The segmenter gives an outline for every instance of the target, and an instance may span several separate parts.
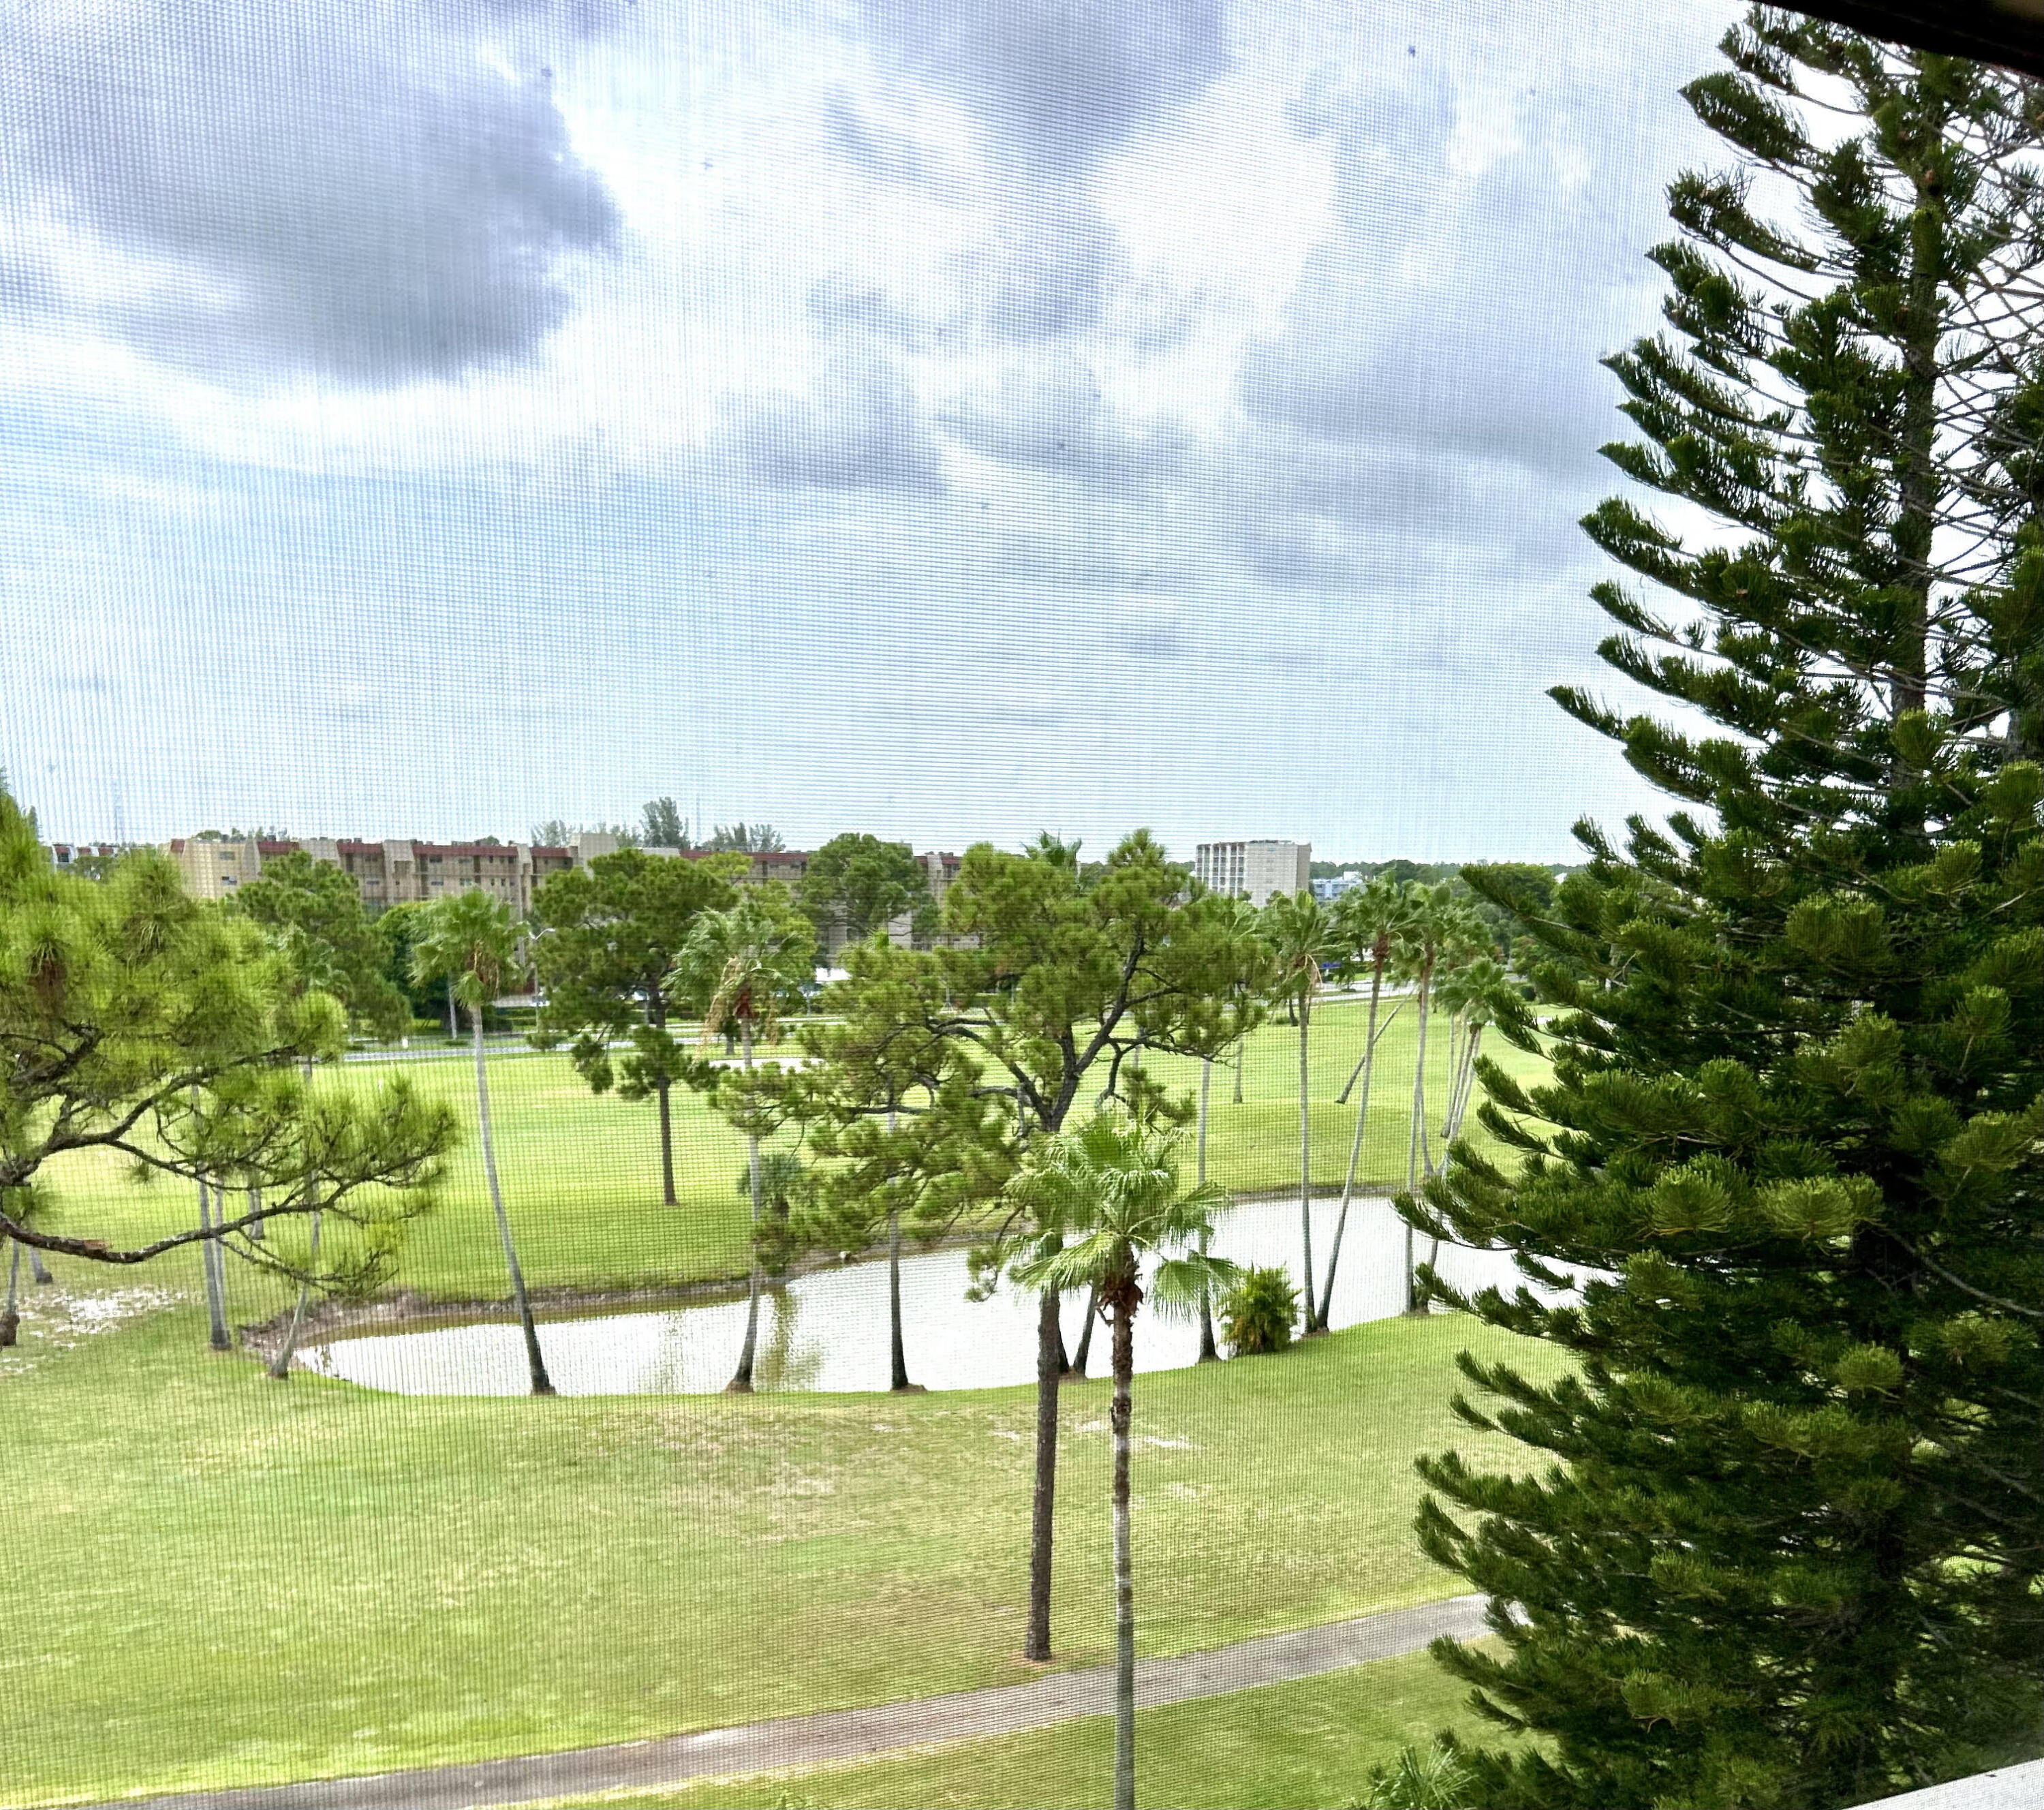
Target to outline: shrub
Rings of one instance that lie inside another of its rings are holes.
[[[1299,1315],[1299,1296],[1288,1272],[1280,1266],[1250,1268],[1224,1301],[1221,1316],[1225,1337],[1234,1356],[1261,1355],[1281,1351],[1292,1343]]]

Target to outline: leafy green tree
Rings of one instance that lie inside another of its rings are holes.
[[[100,882],[56,872],[15,801],[0,788],[0,1236],[22,1247],[120,1266],[145,1262],[171,1251],[220,1243],[254,1264],[288,1276],[300,1271],[247,1233],[255,1215],[226,1213],[135,1243],[83,1200],[47,1215],[21,1212],[46,1163],[85,1151],[121,1160],[140,1178],[197,1184],[230,1174],[267,1193],[267,1218],[325,1212],[344,1219],[360,1234],[313,1274],[317,1286],[336,1292],[366,1292],[390,1274],[402,1225],[428,1207],[455,1132],[451,1116],[398,1075],[372,1089],[315,1095],[299,1079],[298,1064],[342,1047],[344,1014],[333,997],[302,988],[282,955],[251,920],[190,899],[174,867],[152,851],[136,851]]]
[[[663,1201],[670,1206],[678,1204],[674,1165],[671,1093],[691,1072],[691,1059],[669,1028],[670,1004],[663,982],[703,913],[728,909],[735,897],[723,861],[690,861],[620,850],[548,878],[534,897],[533,916],[541,931],[531,945],[534,966],[544,996],[531,1038],[542,1049],[566,1042],[572,1065],[595,1093],[616,1088],[628,1101],[654,1100],[657,1109]]]
[[[1134,1590],[1131,1494],[1134,1322],[1144,1298],[1143,1265],[1152,1262],[1147,1296],[1158,1312],[1196,1312],[1198,1301],[1233,1285],[1236,1266],[1206,1254],[1212,1214],[1226,1197],[1212,1186],[1185,1192],[1180,1183],[1175,1137],[1116,1113],[1101,1113],[1077,1132],[1049,1136],[1035,1142],[1009,1189],[1035,1224],[1060,1227],[1070,1239],[1051,1235],[1012,1271],[1016,1282],[1050,1294],[1084,1285],[1112,1332],[1111,1499],[1116,1609],[1115,1810],[1133,1810],[1135,1803]]]
[[[909,916],[915,940],[925,943],[936,927],[936,909],[929,891],[927,870],[906,844],[889,843],[866,833],[850,832],[832,839],[809,857],[797,897],[803,909],[816,924],[836,924],[853,940],[861,942],[898,917]]]
[[[457,999],[470,1014],[481,1151],[490,1199],[528,1356],[531,1393],[549,1397],[555,1393],[547,1373],[524,1278],[520,1265],[495,1162],[483,1038],[483,1012],[517,966],[521,930],[508,904],[471,889],[432,901],[413,941],[413,970],[421,980],[444,979],[451,983]]]
[[[341,1001],[354,1024],[371,1036],[393,1040],[409,1026],[409,1005],[387,974],[386,943],[365,913],[353,878],[333,863],[317,861],[302,850],[294,850],[264,864],[259,876],[239,889],[232,905],[279,936],[290,932],[286,945],[319,986]]]
[[[1341,896],[1331,913],[1337,936],[1344,947],[1346,967],[1368,970],[1371,979],[1364,1051],[1350,1086],[1359,1086],[1355,1125],[1317,1318],[1323,1327],[1329,1324],[1337,1269],[1364,1140],[1374,1071],[1383,984],[1395,959],[1403,958],[1403,940],[1412,918],[1408,891],[1388,878],[1377,877]]]
[[[803,1030],[808,1068],[759,1078],[777,1111],[798,1120],[820,1158],[816,1186],[831,1199],[860,1189],[932,1228],[977,1212],[981,1274],[992,1278],[1023,1242],[1047,1235],[1003,1190],[1028,1143],[1062,1131],[1074,1105],[1105,1094],[1144,1121],[1189,1116],[1190,1103],[1169,1101],[1161,1085],[1128,1059],[1137,1047],[1200,1058],[1227,1047],[1257,1007],[1239,982],[1251,955],[1228,901],[1192,895],[1183,874],[1145,831],[1120,844],[1089,886],[1059,845],[1015,855],[981,844],[967,851],[944,904],[947,946],[932,951],[889,949],[881,939],[846,951],[847,974],[821,1001],[829,1020]],[[1055,1292],[1044,1291],[1038,1320],[1037,1420],[1026,1653],[1049,1657],[1058,1391],[1064,1352]]]
[[[2044,855],[2034,682],[2044,602],[2034,445],[1997,428],[2036,394],[2034,317],[2011,344],[2011,297],[2035,294],[2039,95],[2033,84],[1777,13],[1757,12],[1723,43],[1728,65],[1685,90],[1739,167],[1675,183],[1667,336],[1614,359],[1641,441],[1611,451],[1627,474],[1724,526],[1709,545],[1613,501],[1588,519],[1600,545],[1673,598],[1658,609],[1616,582],[1596,594],[1622,630],[1602,650],[1616,668],[1677,701],[1697,732],[1557,694],[1679,803],[1666,829],[1635,820],[1623,850],[1585,826],[1589,860],[1529,929],[1554,956],[1535,976],[1552,1019],[1501,1012],[1499,1028],[1523,1047],[1550,1041],[1552,1082],[1522,1089],[1485,1059],[1483,1123],[1524,1154],[1512,1173],[1461,1143],[1412,1222],[1514,1250],[1534,1280],[1581,1283],[1575,1298],[1477,1297],[1484,1320],[1555,1343],[1573,1360],[1558,1381],[1465,1359],[1481,1401],[1462,1409],[1542,1455],[1489,1475],[1450,1453],[1426,1462],[1422,1545],[1493,1597],[1502,1651],[1435,1649],[1500,1723],[1543,1737],[1512,1752],[1464,1749],[1476,1804],[1845,1806],[1965,1772],[2035,1739],[2044,1639]]]
[[[1302,1241],[1301,1290],[1304,1309],[1304,1331],[1308,1335],[1321,1328],[1312,1289],[1316,1272],[1313,1259],[1311,1211],[1311,1099],[1308,1043],[1312,1008],[1324,983],[1325,969],[1346,954],[1342,939],[1326,908],[1308,890],[1293,895],[1274,895],[1263,909],[1261,924],[1272,955],[1272,996],[1286,1000],[1297,1023],[1300,1132],[1300,1205]]]
[[[640,833],[643,847],[682,849],[688,847],[688,825],[676,801],[668,795],[648,801],[643,808]]]
[[[898,948],[878,936],[842,952],[847,976],[823,996],[827,1017],[800,1033],[809,1068],[766,1078],[782,1116],[801,1122],[814,1155],[831,1162],[813,1170],[798,1236],[803,1245],[861,1251],[884,1238],[889,1251],[890,1388],[911,1389],[901,1306],[900,1262],[905,1226],[927,1241],[940,1235],[997,1194],[1009,1174],[1016,1113],[997,1083],[990,1085],[962,1039],[947,1033],[957,1005],[942,967],[929,954]]]
[[[412,945],[431,906],[424,901],[404,901],[386,907],[371,921],[382,948],[382,973],[406,999],[410,1020],[432,1020],[445,1016],[451,1039],[459,1032],[452,1014],[451,989],[445,982],[421,982],[417,978],[412,960]]]
[[[788,901],[786,889],[777,885],[751,889],[727,908],[701,914],[675,958],[666,984],[671,999],[693,1006],[700,1014],[705,1038],[736,1026],[741,1040],[743,1074],[752,1075],[756,1043],[774,1039],[783,1009],[800,1001],[814,977],[816,953],[813,928]],[[759,1249],[763,1202],[762,1136],[765,1124],[757,1097],[743,1088],[717,1087],[713,1097],[748,1138],[751,1218],[754,1243],[748,1274],[748,1313],[743,1344],[729,1391],[751,1393],[757,1347],[762,1269]]]

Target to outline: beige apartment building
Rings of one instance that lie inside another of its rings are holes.
[[[259,875],[265,864],[295,851],[340,867],[355,881],[365,909],[372,913],[395,904],[429,901],[448,893],[478,889],[505,901],[521,917],[529,912],[535,891],[551,874],[578,867],[617,847],[614,836],[585,834],[567,847],[477,842],[443,844],[399,839],[377,840],[325,838],[280,840],[202,836],[176,839],[163,846],[194,898],[223,899]]]
[[[202,836],[175,840],[163,845],[194,898],[217,901],[259,876],[264,865],[297,850],[340,868],[355,881],[365,909],[372,914],[395,904],[429,901],[448,893],[478,889],[505,901],[521,917],[529,913],[536,890],[553,874],[582,867],[619,847],[616,836],[584,832],[564,847],[476,842],[443,844],[399,839],[377,840],[325,838],[278,840]],[[809,851],[779,851],[753,854],[740,884],[780,881],[793,890],[806,872]],[[947,851],[920,856],[938,905],[959,871],[960,857]],[[694,860],[706,858],[707,850],[651,847],[648,855]],[[906,941],[909,921],[905,917],[889,928],[897,940]],[[832,952],[844,940],[824,928]]]
[[[1312,845],[1308,843],[1272,839],[1203,843],[1196,846],[1194,876],[1216,893],[1244,897],[1259,909],[1275,894],[1308,891],[1311,883]]]

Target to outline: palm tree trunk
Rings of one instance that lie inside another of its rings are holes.
[[[207,1236],[201,1246],[209,1316],[209,1343],[210,1348],[221,1352],[232,1349],[225,1317],[224,1264],[218,1239]],[[201,1230],[210,1232],[214,1223],[209,1208],[208,1186],[202,1178],[198,1183]],[[222,1209],[219,1216],[224,1221],[224,1190],[213,1191]]]
[[[1131,1527],[1131,1465],[1132,1405],[1132,1308],[1124,1303],[1115,1310],[1112,1332],[1113,1393],[1110,1415],[1112,1447],[1112,1504],[1116,1615],[1116,1665],[1115,1810],[1135,1810],[1135,1629]]]
[[[891,1390],[898,1393],[912,1389],[906,1366],[901,1289],[901,1239],[898,1206],[890,1207],[889,1216],[889,1276]],[[891,1135],[896,1128],[896,1111],[891,1104],[887,1115],[887,1129]]]
[[[490,1197],[527,1351],[532,1394],[550,1397],[556,1393],[546,1372],[527,1289],[517,1255],[495,1164],[484,1051],[482,1008],[479,1000],[471,1011],[473,1051],[478,1104],[479,1139]]]
[[[1444,1172],[1447,1166],[1447,1147],[1458,1138],[1473,1086],[1473,1065],[1483,1028],[1480,1024],[1470,1026],[1462,1041],[1461,1071],[1451,1084],[1450,1110],[1443,1128],[1442,1160],[1437,1173]],[[1427,1262],[1430,1266],[1438,1262],[1441,1241],[1437,1236],[1431,1240]]]
[[[1392,1013],[1384,1019],[1376,1032],[1366,1043],[1365,1052],[1351,1070],[1350,1077],[1336,1097],[1337,1104],[1346,1104],[1353,1089],[1374,1055],[1374,1046],[1402,1009],[1403,1001],[1393,1007]],[[1374,977],[1373,997],[1381,986],[1381,969],[1378,968]]]
[[[302,1280],[293,1315],[284,1340],[269,1369],[269,1374],[274,1380],[287,1380],[306,1313],[311,1285],[308,1279]],[[322,1213],[316,1209],[310,1219],[308,1271],[316,1266],[322,1231]]]
[[[1064,1355],[1057,1291],[1047,1289],[1039,1301],[1036,1430],[1032,1516],[1028,1616],[1024,1657],[1035,1662],[1047,1661],[1051,1657],[1051,1624],[1053,1543],[1060,1372]]]
[[[29,1257],[33,1282],[38,1285],[52,1285],[56,1278],[45,1263],[39,1250],[31,1246],[29,1249]]]
[[[1318,1329],[1312,1282],[1316,1273],[1313,1259],[1311,1220],[1310,1103],[1308,1045],[1310,1008],[1308,1000],[1302,997],[1298,1004],[1301,1170],[1300,1191],[1303,1252],[1303,1289],[1306,1334],[1309,1335]]]
[[[1425,1111],[1425,1064],[1430,1013],[1429,993],[1432,968],[1430,963],[1421,975],[1417,998],[1418,1032],[1412,1121],[1408,1145],[1408,1193],[1416,1193],[1418,1189],[1420,1143]],[[1416,1311],[1413,1229],[1408,1222],[1404,1232],[1404,1311],[1408,1313]]]
[[[1199,1100],[1197,1140],[1197,1183],[1203,1189],[1207,1178],[1207,1136],[1212,1063],[1211,1055],[1203,1057]],[[1200,1337],[1199,1362],[1217,1361],[1219,1355],[1216,1342],[1211,1300],[1208,1289],[1203,1284],[1200,1301]],[[1203,1256],[1208,1254],[1210,1239],[1208,1232],[1202,1232],[1199,1248]]]
[[[0,1348],[12,1347],[17,1343],[19,1316],[17,1309],[18,1282],[22,1246],[10,1238],[8,1241],[10,1249],[8,1279],[4,1310],[0,1310]]]
[[[1337,1269],[1364,1138],[1374,1068],[1374,1055],[1384,964],[1378,963],[1374,968],[1365,1051],[1359,1069],[1361,1087],[1352,1143],[1319,1312],[1321,1327],[1329,1325]]]
[[[670,1097],[671,1082],[663,1077],[655,1083],[661,1156],[663,1205],[671,1206],[678,1205],[674,1166]]]
[[[1243,1071],[1246,1063],[1247,1032],[1238,1043],[1234,1070],[1232,1103],[1238,1105],[1243,1104]]]
[[[457,1041],[459,1035],[453,978],[449,975],[446,982],[446,997],[449,1038],[451,1042]]]
[[[906,1365],[901,1305],[901,1241],[898,1208],[891,1209],[889,1216],[889,1277],[890,1337],[890,1389],[897,1393],[912,1389]]]
[[[1098,1316],[1099,1291],[1097,1285],[1089,1289],[1081,1338],[1076,1351],[1073,1355],[1067,1374],[1083,1380],[1085,1376],[1094,1326]]]
[[[751,1256],[748,1279],[748,1307],[746,1331],[737,1368],[726,1389],[730,1393],[752,1393],[758,1337],[762,1278],[755,1241],[749,1244]],[[755,1239],[761,1214],[762,1189],[760,1139],[756,1132],[749,1136],[751,1221]],[[744,1069],[749,1074],[753,1067],[751,1020],[749,1016],[740,1020]]]

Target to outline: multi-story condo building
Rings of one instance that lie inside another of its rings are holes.
[[[403,839],[368,840],[324,838],[280,840],[203,836],[176,839],[163,845],[194,897],[214,901],[230,896],[280,856],[298,851],[340,867],[355,881],[366,911],[374,913],[395,904],[429,901],[451,891],[481,890],[506,901],[521,917],[529,913],[536,892],[552,874],[581,867],[618,848],[618,838],[606,832],[582,832],[563,846],[480,842],[435,844]],[[809,851],[778,851],[751,855],[749,868],[737,876],[741,884],[779,881],[794,889],[806,872]],[[933,851],[919,858],[928,874],[932,897],[939,905],[959,869],[959,855]],[[705,859],[710,850],[651,847],[648,855],[694,860]],[[907,940],[909,921],[905,917],[889,927],[898,940]],[[833,950],[843,941],[824,926],[828,945]]]
[[[1260,839],[1200,844],[1196,848],[1194,876],[1216,893],[1246,897],[1259,909],[1274,894],[1306,891],[1310,885],[1311,844],[1282,840]]]
[[[521,916],[529,911],[535,890],[553,873],[582,865],[617,846],[613,836],[586,833],[567,847],[478,842],[442,844],[401,839],[376,840],[324,838],[298,840],[204,836],[176,839],[163,846],[194,897],[211,900],[228,897],[281,855],[302,850],[315,859],[340,867],[355,881],[366,909],[372,913],[398,903],[430,901],[450,891],[481,890],[506,901]]]

